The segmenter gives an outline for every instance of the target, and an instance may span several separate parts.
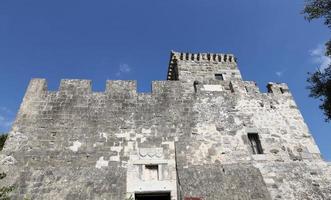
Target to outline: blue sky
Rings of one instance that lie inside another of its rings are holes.
[[[31,1],[21,0],[0,0],[0,132],[8,131],[18,109],[29,81],[33,77],[47,78],[49,90],[57,90],[61,78],[73,78],[92,79],[94,91],[104,91],[106,79],[138,79],[138,91],[150,91],[151,80],[165,80],[170,50],[190,52],[211,52],[234,53],[238,59],[240,69],[245,80],[255,80],[263,92],[268,81],[288,83],[298,105],[325,158],[331,161],[331,124],[325,122],[322,113],[318,108],[319,101],[309,98],[306,81],[307,72],[315,70],[319,65],[330,63],[329,59],[323,57],[323,44],[329,39],[330,33],[321,21],[307,22],[301,13],[304,5],[304,0],[255,0],[251,1],[243,0],[139,0],[99,0],[95,1],[81,0],[59,0],[55,1],[35,0]]]

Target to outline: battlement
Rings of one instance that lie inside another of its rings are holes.
[[[47,92],[58,92],[62,94],[70,94],[75,95],[80,94],[80,95],[93,93],[92,86],[92,80],[74,79],[61,79],[59,89],[56,91],[48,91],[47,83],[46,79],[35,78],[30,81],[26,94],[26,97],[34,96],[39,96]],[[121,93],[137,93],[137,84],[135,80],[106,80],[106,88],[104,92],[105,94],[116,93],[114,94]]]
[[[58,91],[48,91],[47,82],[45,79],[32,79],[28,87],[25,98],[39,98],[43,97],[48,93],[56,93],[68,95],[78,95],[82,96],[97,93],[102,93],[106,95],[119,95],[132,96],[142,94],[149,94],[147,93],[137,93],[137,81],[133,80],[106,80],[106,88],[104,92],[94,92],[92,88],[92,80],[72,79],[64,79],[60,81],[60,85]],[[234,94],[263,94],[254,81],[244,81],[233,80],[229,81],[215,81],[211,83],[197,83],[196,85],[192,85],[192,94],[196,88],[195,92],[228,92]],[[151,84],[151,95],[165,94],[170,93],[175,93],[179,94],[190,93],[182,87],[182,83],[174,81],[167,81],[153,81]],[[267,86],[268,90],[268,94],[277,95],[283,95],[290,94],[287,84],[283,83],[277,83],[269,82]]]
[[[270,92],[276,94],[280,94],[289,93],[289,89],[287,85],[288,84],[282,83],[277,83],[269,82],[267,86],[268,92]]]
[[[176,52],[172,51],[171,54],[171,61],[180,60],[187,61],[191,61],[210,62],[223,62],[236,63],[237,61],[236,57],[232,54],[228,54],[212,53],[192,53]]]
[[[191,82],[198,79],[201,81],[201,79],[209,80],[214,79],[216,74],[218,75],[222,75],[222,79],[241,79],[241,74],[237,67],[237,61],[234,55],[232,54],[205,53],[190,53],[176,52],[172,51],[170,57],[169,65],[168,69],[167,80],[178,80],[184,82]]]
[[[330,174],[331,167],[321,160],[320,152],[314,141],[286,84],[269,82],[266,93],[262,92],[254,81],[243,81],[233,54],[218,54],[202,53],[198,54],[171,52],[168,80],[152,81],[150,93],[137,93],[137,82],[133,80],[106,80],[104,91],[93,91],[92,80],[68,79],[60,80],[58,91],[48,90],[46,79],[32,79],[29,85],[15,122],[0,156],[0,167],[7,175],[0,183],[5,186],[15,185],[12,199],[134,199],[148,199],[158,193],[168,195],[167,200],[192,199],[234,199],[253,199],[257,200],[282,199],[303,199],[320,194],[316,199],[327,199],[330,192],[331,178],[325,179],[325,174]]]
[[[26,92],[25,98],[31,98],[42,97],[49,93],[56,93],[68,95],[86,95],[94,93],[103,93],[108,95],[127,94],[133,95],[138,94],[137,89],[137,80],[107,80],[105,90],[104,92],[93,92],[93,85],[91,80],[75,79],[61,79],[59,89],[55,91],[48,90],[47,79],[35,78],[30,80],[30,82]],[[180,82],[162,81],[153,81],[151,84],[152,94],[156,94],[174,92],[174,91],[179,92],[178,89],[180,86]]]

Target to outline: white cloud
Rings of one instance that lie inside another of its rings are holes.
[[[327,56],[325,56],[325,52],[326,50],[324,45],[321,44],[316,47],[316,48],[311,50],[310,53],[310,54],[312,57],[314,63],[318,64],[321,70],[322,70],[328,67],[331,63],[331,58]]]
[[[277,71],[275,72],[276,76],[281,77],[283,76],[286,71],[287,70],[280,70],[282,71]]]
[[[0,106],[0,112],[9,113],[7,114],[12,114],[13,113],[9,108],[2,106]]]
[[[116,74],[117,77],[121,76],[123,74],[131,72],[131,69],[129,65],[127,64],[121,64],[118,69],[117,73]]]
[[[283,74],[283,72],[281,71],[277,71],[275,74],[279,77],[281,77]]]
[[[0,116],[0,128],[4,128],[4,129],[8,128],[12,125],[12,121],[6,118],[5,116],[1,115]]]
[[[0,106],[0,132],[4,131],[2,130],[7,130],[11,126],[13,122],[14,114],[11,110],[6,107],[4,107]]]

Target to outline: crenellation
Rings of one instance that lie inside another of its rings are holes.
[[[242,95],[247,93],[248,92],[243,83],[244,82],[233,80],[232,80],[229,82],[229,86],[231,90],[231,92],[236,94],[237,95]]]
[[[24,98],[25,100],[33,98],[41,98],[45,96],[47,92],[48,89],[47,85],[47,81],[44,79],[32,79],[30,82],[25,94]]]
[[[235,58],[232,54],[196,53],[171,52],[168,71],[167,80],[151,82],[152,91],[148,93],[137,92],[137,81],[127,81],[107,80],[105,92],[92,92],[90,80],[62,80],[58,91],[48,91],[45,79],[33,79],[30,83],[15,122],[4,149],[0,154],[0,170],[6,172],[6,178],[0,181],[0,186],[15,184],[16,188],[11,195],[11,199],[23,199],[27,197],[34,199],[131,199],[144,200],[144,193],[161,195],[167,200],[181,200],[187,198],[202,198],[206,200],[229,199],[267,200],[274,199],[326,199],[331,198],[331,168],[322,158],[319,150],[286,84],[280,83],[268,83],[268,93],[261,93],[255,82],[242,80]]]
[[[176,60],[187,61],[194,61],[207,62],[205,61],[212,62],[223,62],[236,63],[237,61],[233,54],[226,54],[208,53],[190,53],[176,52],[172,51],[170,60],[172,61]]]
[[[248,94],[250,93],[261,94],[261,93],[258,86],[257,86],[256,82],[252,81],[243,81],[244,85],[243,87],[245,88],[243,88]]]
[[[290,94],[289,92],[289,89],[287,85],[288,84],[282,83],[277,83],[269,82],[267,86],[268,92],[271,93],[275,94],[276,95],[280,95],[285,94],[283,95]]]

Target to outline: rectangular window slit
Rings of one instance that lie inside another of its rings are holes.
[[[223,74],[215,74],[216,81],[217,80],[224,80]]]
[[[260,136],[256,133],[248,133],[248,137],[250,144],[253,154],[263,154],[263,151],[259,137]]]

